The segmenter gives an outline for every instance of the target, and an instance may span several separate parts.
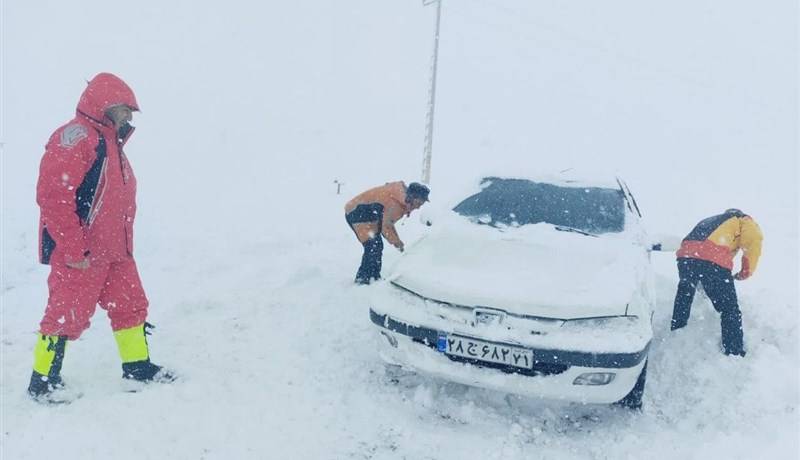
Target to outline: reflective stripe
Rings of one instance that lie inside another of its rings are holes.
[[[45,376],[55,376],[59,374],[63,360],[67,339],[64,337],[44,335],[39,332],[34,350],[34,362],[33,369],[38,373]]]
[[[60,146],[68,149],[74,147],[82,140],[88,137],[88,132],[86,128],[80,124],[75,123],[67,126],[62,131],[60,137]]]
[[[144,331],[144,323],[131,328],[115,331],[114,334],[118,347],[120,356],[123,363],[129,363],[146,360],[149,358],[148,348]]]
[[[108,185],[107,172],[107,159],[104,159],[100,175],[100,182],[99,182],[93,198],[87,221],[88,225],[91,227],[101,208],[103,203],[103,199]]]

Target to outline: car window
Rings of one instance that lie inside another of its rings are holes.
[[[482,181],[482,190],[459,203],[453,210],[457,213],[470,218],[473,222],[497,227],[506,226],[520,226],[529,224],[546,223],[565,229],[595,234],[623,231],[625,223],[624,196],[621,189],[590,187],[570,187],[519,179],[487,178]]]

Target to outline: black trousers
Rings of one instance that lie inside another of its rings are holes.
[[[356,275],[355,282],[361,284],[369,284],[371,281],[380,279],[381,275],[383,243],[381,233],[384,206],[379,203],[359,205],[345,216],[348,224],[355,233],[354,224],[363,223],[377,223],[378,232],[373,237],[362,243],[364,250],[361,263]]]
[[[714,263],[702,260],[689,258],[681,258],[677,260],[679,276],[679,282],[675,300],[671,328],[675,330],[686,326],[690,315],[692,304],[698,283],[702,284],[704,290],[715,308],[721,315],[721,333],[723,350],[727,354],[744,356],[742,320],[733,278],[731,271]]]

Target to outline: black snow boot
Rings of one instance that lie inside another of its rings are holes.
[[[175,375],[150,361],[149,349],[146,337],[151,334],[149,330],[156,327],[146,322],[127,329],[118,330],[114,332],[122,361],[123,378],[143,382],[171,382],[175,380]]]
[[[35,399],[43,397],[57,390],[65,388],[65,386],[60,376],[49,377],[41,374],[33,370],[28,389],[29,395]]]
[[[145,382],[157,382],[168,383],[175,380],[176,376],[162,367],[152,363],[148,358],[146,360],[122,364],[123,374],[122,378]]]
[[[35,400],[41,402],[61,402],[59,397],[52,393],[63,390],[65,386],[60,374],[67,342],[66,336],[51,336],[38,334],[36,344],[34,348],[34,367],[27,392]]]

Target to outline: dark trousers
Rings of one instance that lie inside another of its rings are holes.
[[[721,333],[723,350],[727,354],[744,356],[742,320],[733,278],[730,270],[708,261],[688,258],[681,258],[677,261],[679,276],[679,282],[674,304],[674,308],[671,329],[675,330],[686,326],[690,315],[692,302],[699,282],[711,301],[713,306],[721,315]]]
[[[375,237],[370,239],[363,243],[364,251],[362,258],[361,264],[357,272],[355,281],[360,284],[368,284],[373,280],[378,280],[381,276],[382,258],[383,244],[381,235]]]
[[[364,250],[361,263],[356,275],[355,282],[361,284],[369,284],[371,281],[380,279],[381,275],[383,243],[380,231],[382,227],[383,211],[383,205],[376,203],[359,205],[345,216],[348,224],[355,233],[354,224],[363,223],[373,223],[377,224],[378,233],[373,237],[362,243]]]

